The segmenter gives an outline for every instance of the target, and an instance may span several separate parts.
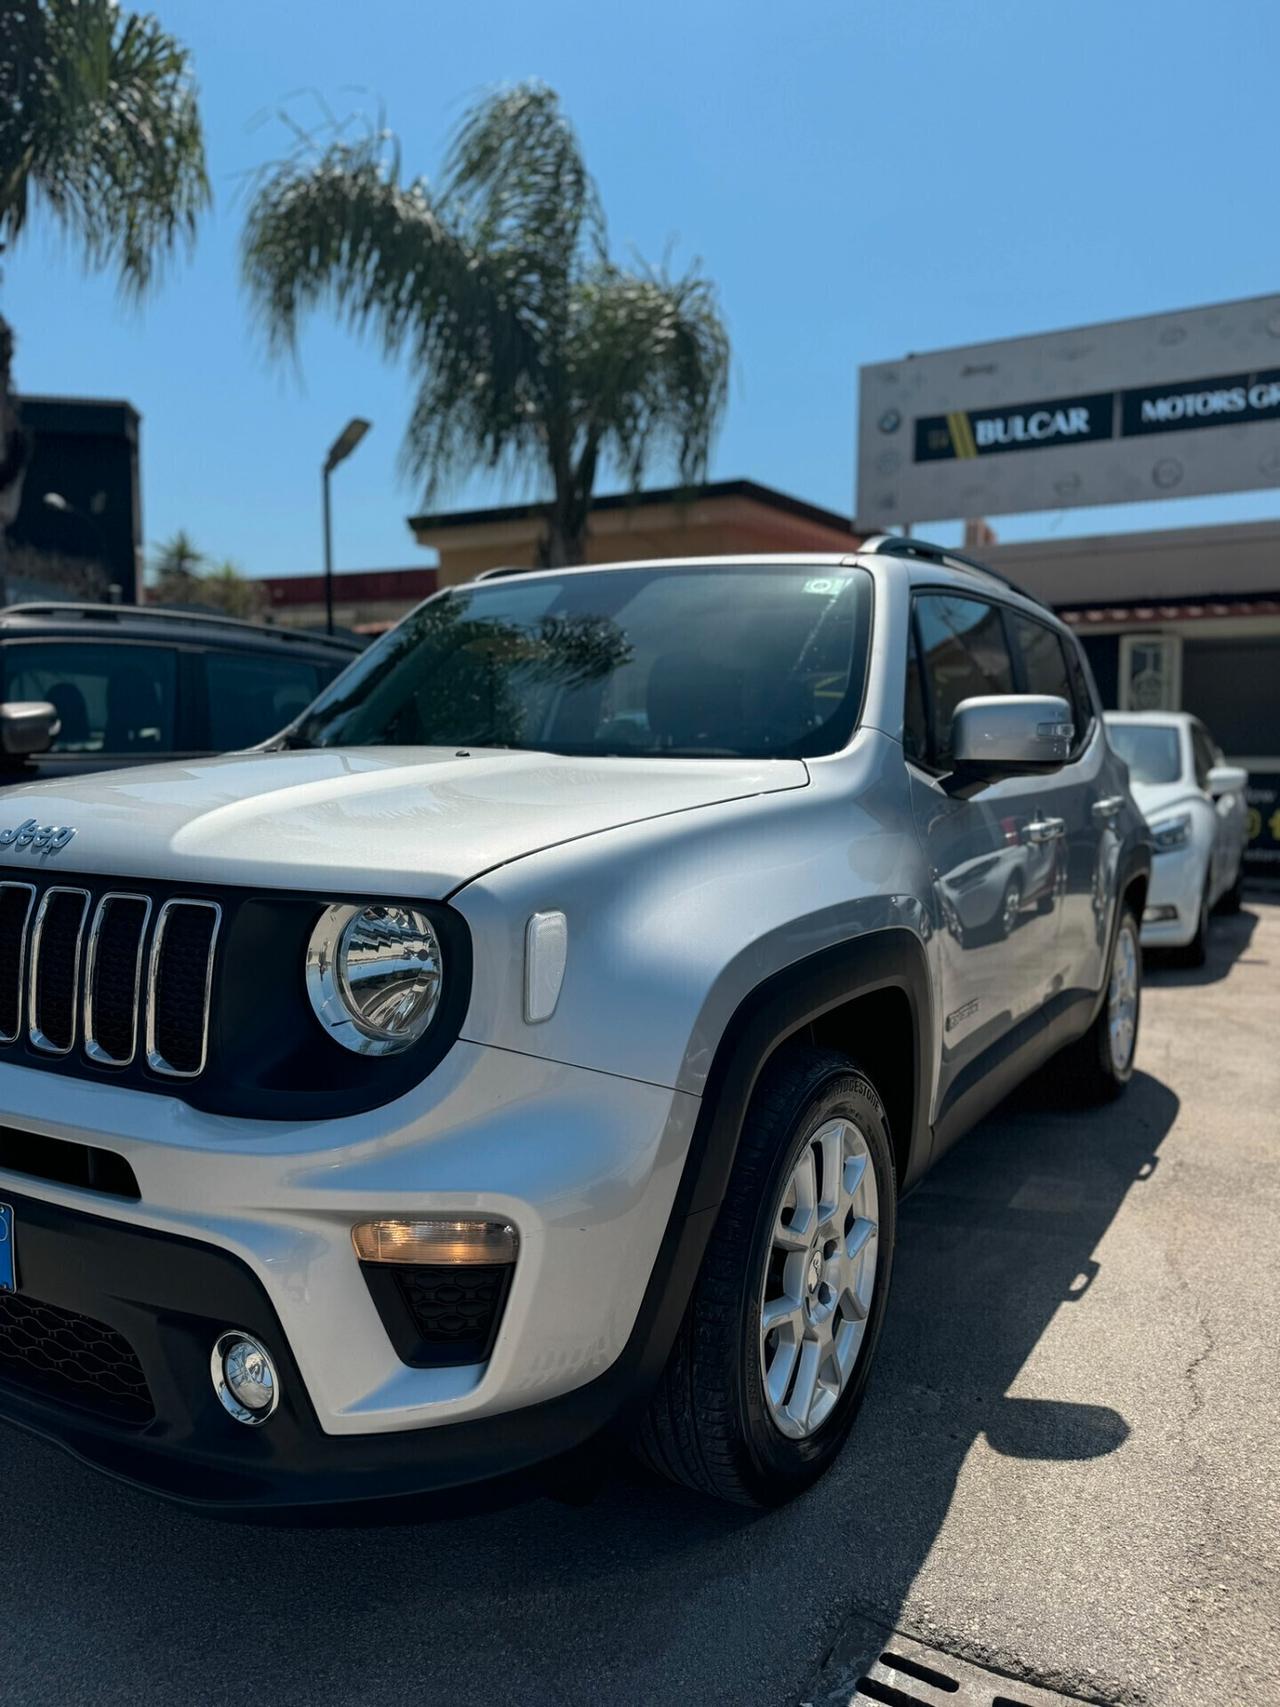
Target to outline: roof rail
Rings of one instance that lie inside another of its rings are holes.
[[[349,637],[291,628],[281,625],[259,623],[216,613],[155,605],[103,604],[74,601],[22,602],[0,609],[0,618],[15,616],[71,619],[76,618],[88,621],[123,622],[187,623],[270,635],[288,642],[327,645],[347,651],[358,648],[358,642]]]
[[[904,558],[941,567],[955,567],[985,576],[1033,603],[1049,609],[1045,602],[990,566],[956,551],[908,536],[882,534],[870,537],[859,548],[859,552]]]

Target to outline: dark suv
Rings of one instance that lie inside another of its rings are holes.
[[[360,650],[359,642],[178,610],[68,603],[21,604],[0,612],[0,745],[7,762],[0,770],[0,781],[53,777],[168,758],[204,756],[252,746],[292,721]],[[59,727],[46,749],[49,719],[40,706],[52,706]]]

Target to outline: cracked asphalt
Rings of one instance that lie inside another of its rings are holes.
[[[45,1445],[0,1429],[4,1597],[0,1629],[0,1699],[7,1703],[297,1702],[753,1704],[842,1703],[889,1628],[1027,1680],[1095,1701],[1192,1707],[1280,1700],[1280,908],[1252,901],[1240,917],[1216,921],[1209,965],[1198,972],[1149,969],[1137,1078],[1122,1102],[1100,1113],[1064,1109],[1050,1081],[1037,1081],[956,1148],[903,1207],[895,1287],[878,1369],[856,1431],[832,1476],[790,1509],[762,1516],[717,1509],[619,1466],[595,1501],[579,1508],[543,1501],[465,1518],[375,1529],[287,1530],[217,1525],[105,1482]]]

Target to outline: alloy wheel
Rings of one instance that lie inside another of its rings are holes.
[[[866,1140],[854,1122],[842,1116],[824,1123],[808,1140],[795,1163],[775,1214],[761,1297],[760,1352],[766,1406],[778,1429],[792,1439],[811,1436],[833,1411],[852,1374],[864,1337],[876,1281],[879,1209],[875,1170]]]
[[[1135,1044],[1138,996],[1138,949],[1133,925],[1127,918],[1121,925],[1114,948],[1108,1000],[1108,1018],[1111,1058],[1114,1071],[1125,1074],[1130,1064]]]

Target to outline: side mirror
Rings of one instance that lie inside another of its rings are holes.
[[[1211,767],[1208,776],[1208,790],[1215,799],[1232,792],[1242,792],[1248,785],[1248,772],[1244,768],[1229,765]]]
[[[978,696],[961,701],[954,712],[952,726],[952,748],[956,767],[987,775],[1058,769],[1068,759],[1074,734],[1071,709],[1062,697],[1042,695]]]
[[[61,728],[59,714],[50,702],[0,702],[0,755],[9,758],[24,758],[47,752]]]

